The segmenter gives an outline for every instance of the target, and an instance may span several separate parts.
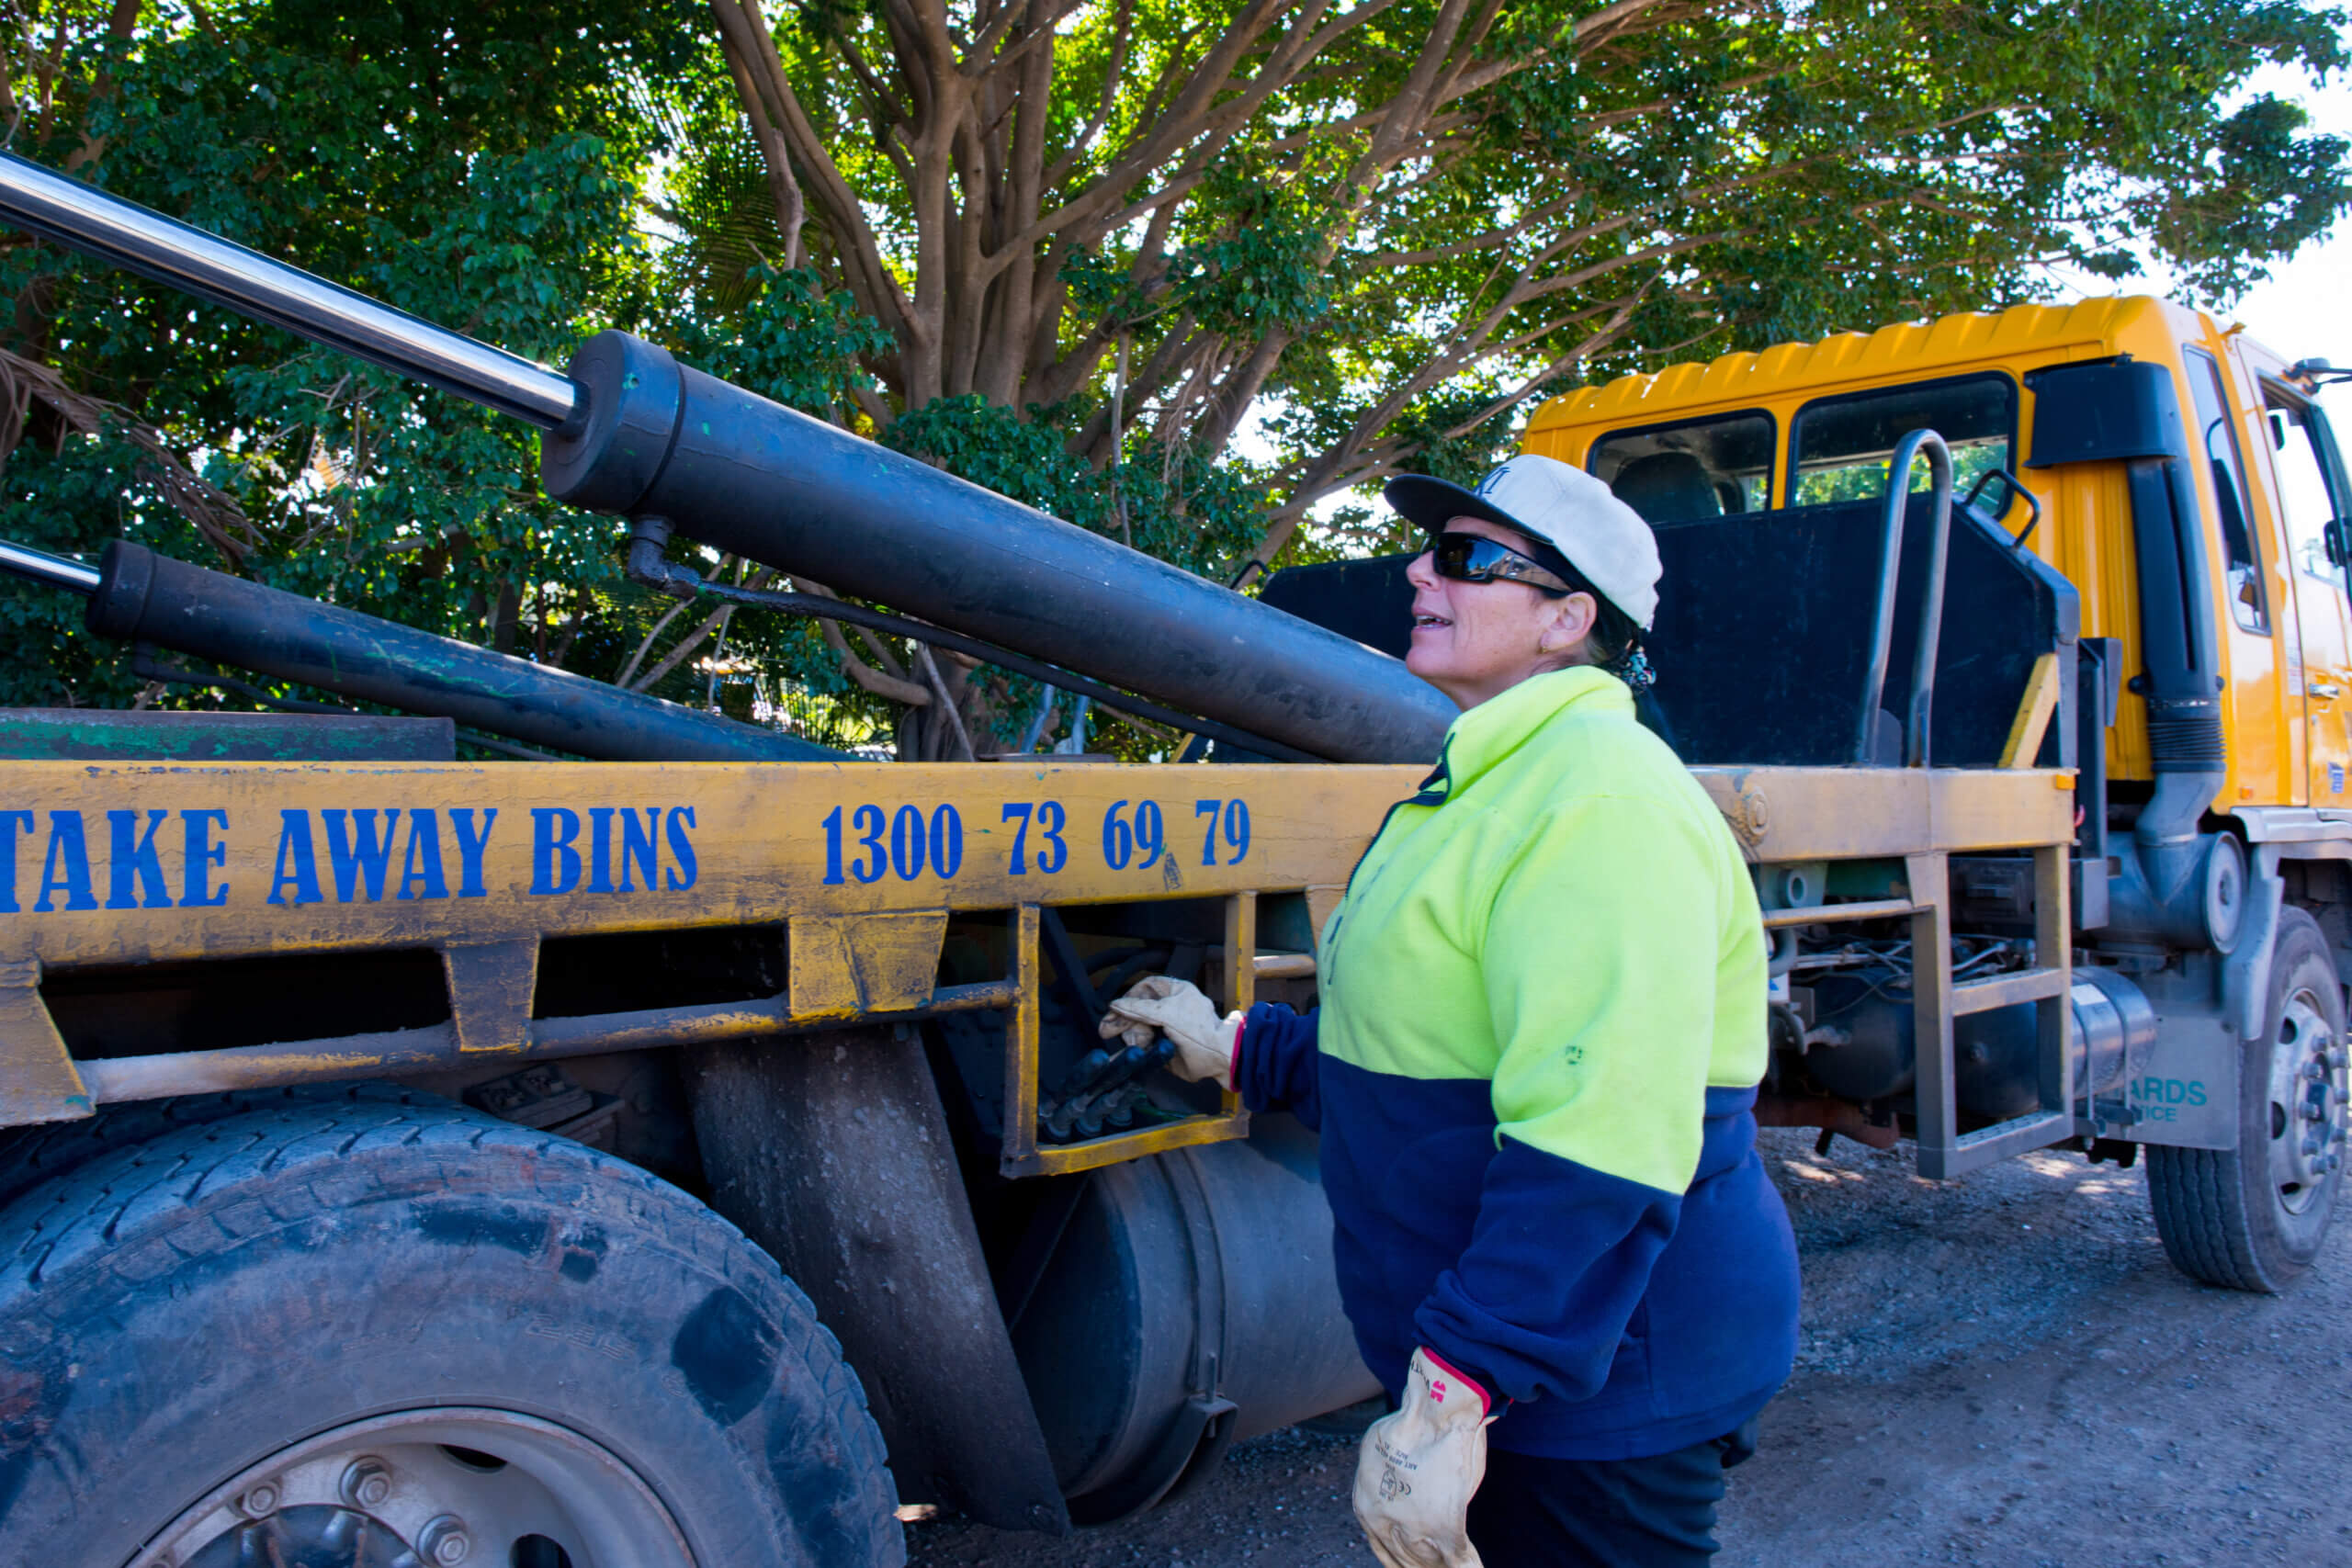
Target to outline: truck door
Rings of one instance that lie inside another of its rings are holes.
[[[2340,518],[2352,522],[2324,415],[2309,401],[2281,383],[2266,379],[2264,386],[2269,467],[2291,560],[2301,639],[2310,774],[2309,799],[2313,807],[2352,806],[2346,770],[2352,768],[2352,604],[2347,604],[2344,529],[2335,525]]]

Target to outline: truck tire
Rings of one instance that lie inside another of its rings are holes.
[[[259,1111],[294,1107],[345,1105],[363,1100],[398,1104],[447,1106],[447,1098],[383,1082],[360,1081],[224,1091],[105,1106],[91,1117],[0,1132],[0,1210],[34,1187],[54,1179],[103,1155],[164,1136],[169,1133]]]
[[[2283,911],[2272,961],[2265,1035],[2245,1045],[2241,1058],[2238,1147],[2229,1152],[2149,1145],[2148,1185],[2157,1229],[2170,1260],[2181,1272],[2205,1283],[2250,1292],[2277,1293],[2310,1266],[2323,1244],[2340,1184],[2346,1116],[2346,1012],[2343,990],[2328,944],[2310,914],[2291,907]]]
[[[202,1119],[126,1146],[91,1151],[105,1132],[61,1130],[48,1144],[64,1168],[0,1211],[0,1562],[184,1568],[272,1562],[345,1568],[602,1568],[605,1565],[900,1565],[905,1558],[893,1487],[861,1388],[800,1292],[731,1225],[660,1179],[582,1145],[406,1090],[369,1089],[282,1097],[212,1119],[220,1096],[184,1113]],[[134,1109],[132,1125],[159,1125],[154,1109]]]

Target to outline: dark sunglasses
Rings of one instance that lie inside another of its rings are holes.
[[[1499,580],[1521,583],[1553,594],[1575,592],[1567,582],[1535,560],[1492,539],[1464,532],[1441,532],[1430,544],[1431,565],[1440,577],[1470,583],[1485,583]]]

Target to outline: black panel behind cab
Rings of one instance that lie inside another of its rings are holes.
[[[1874,500],[1655,525],[1663,568],[1658,614],[1647,645],[1657,677],[1650,722],[1689,763],[1828,766],[1852,762],[1883,540],[1881,504]],[[1996,766],[2038,656],[2072,650],[2080,618],[2074,587],[1975,509],[1955,505],[1934,693],[1929,761],[1942,766]],[[1261,592],[1267,603],[1401,658],[1409,643],[1408,554],[1283,570]],[[1905,712],[1929,547],[1928,498],[1915,493],[1906,512],[1883,710],[1897,716]]]

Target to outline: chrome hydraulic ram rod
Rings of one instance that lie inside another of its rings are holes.
[[[549,430],[562,424],[577,410],[578,392],[568,377],[539,364],[444,329],[301,270],[55,173],[16,155],[0,155],[0,218],[99,259]]]
[[[8,155],[0,155],[0,220],[536,423],[544,431],[540,474],[550,494],[585,508],[666,519],[679,534],[1200,716],[1264,735],[1311,756],[1354,761],[1425,761],[1434,758],[1453,706],[1388,656],[684,366],[656,345],[617,332],[592,338],[561,376]]]
[[[80,561],[61,558],[9,541],[0,540],[0,570],[48,586],[88,596],[96,594],[104,583],[103,570]]]
[[[423,715],[446,717],[493,734],[594,759],[621,761],[844,761],[847,754],[800,739],[216,572],[118,540],[96,568],[0,541],[0,570],[87,596],[90,630],[121,641],[153,643],[188,655]]]

